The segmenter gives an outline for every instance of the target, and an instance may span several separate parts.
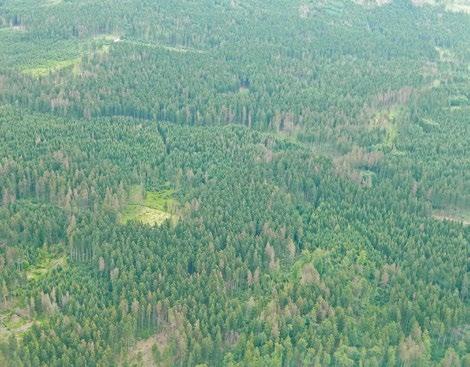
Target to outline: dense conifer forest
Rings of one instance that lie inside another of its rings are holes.
[[[174,0],[0,0],[0,367],[109,366],[368,366],[470,366],[470,3],[466,0]]]

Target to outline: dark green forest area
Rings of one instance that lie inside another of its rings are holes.
[[[470,367],[470,4],[464,0],[365,1],[335,0],[174,0],[0,0],[0,367],[99,366],[362,366],[421,366]]]

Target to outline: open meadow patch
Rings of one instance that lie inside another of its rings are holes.
[[[122,225],[130,221],[134,221],[153,226],[162,224],[165,220],[176,219],[176,216],[173,214],[175,206],[175,201],[172,196],[174,191],[170,190],[154,191],[144,191],[141,187],[137,186],[131,189],[129,202],[120,215],[119,221]]]
[[[80,58],[72,58],[74,59],[60,60],[50,60],[38,66],[23,69],[22,73],[35,77],[45,76],[51,73],[56,72],[60,70],[73,67],[78,66],[81,60]]]
[[[28,281],[34,281],[39,280],[55,269],[66,266],[67,260],[65,256],[56,256],[45,251],[41,251],[39,257],[38,262],[29,268],[26,273],[26,277]]]

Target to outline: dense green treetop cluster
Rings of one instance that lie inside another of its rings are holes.
[[[419,6],[404,0],[365,6],[349,1],[180,0],[176,1],[0,0],[0,366],[29,366],[470,366],[470,76],[470,15],[446,10],[445,4]],[[161,215],[153,226],[141,223],[137,218]],[[153,207],[146,206],[149,200],[160,201]]]

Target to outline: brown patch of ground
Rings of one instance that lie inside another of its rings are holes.
[[[132,366],[147,367],[155,367],[162,366],[162,363],[158,363],[155,359],[153,351],[156,347],[160,352],[163,352],[167,346],[167,338],[165,333],[161,332],[150,337],[146,339],[138,341],[134,346],[132,346],[125,360]]]
[[[28,315],[28,311],[25,309],[17,309],[14,313],[10,314],[6,313],[0,316],[0,340],[8,338],[11,335],[16,335],[14,336],[19,337],[34,325],[37,321],[31,319]]]

